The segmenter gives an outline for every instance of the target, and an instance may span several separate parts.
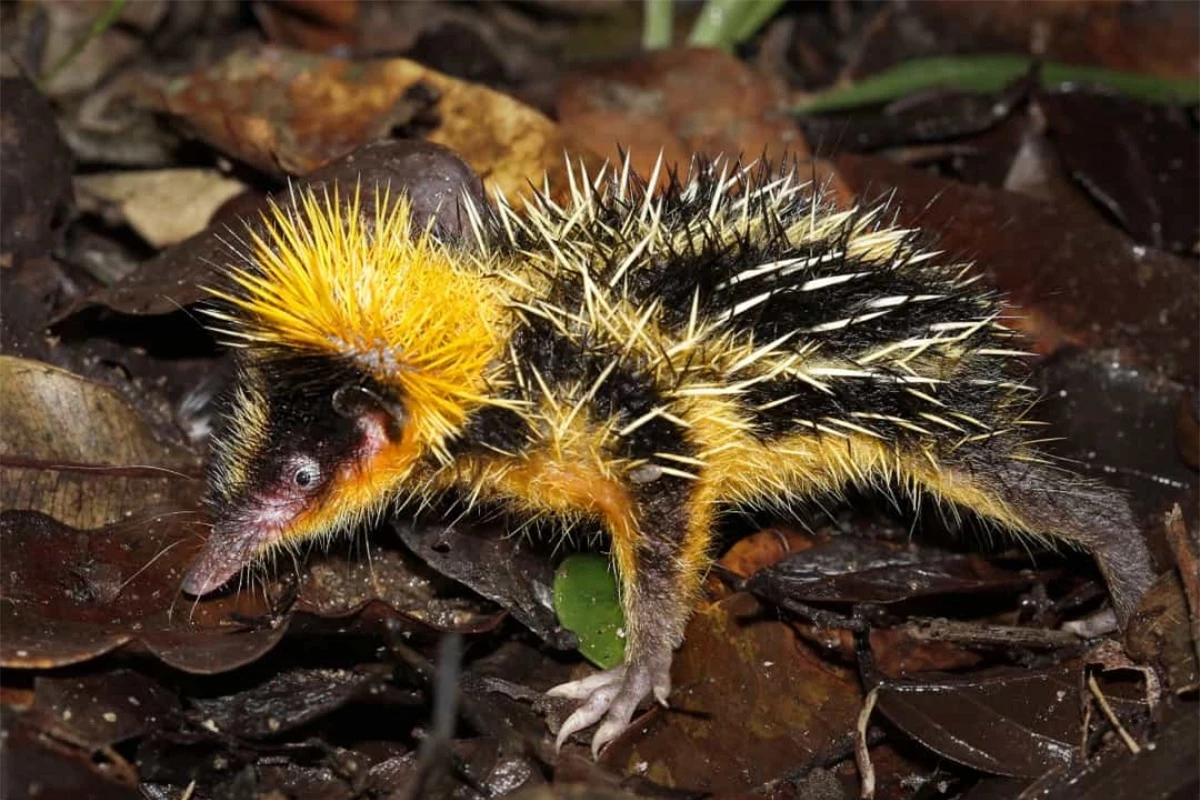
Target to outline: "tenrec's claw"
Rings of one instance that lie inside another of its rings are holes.
[[[581,679],[561,684],[552,688],[546,692],[547,696],[556,698],[577,700],[581,701],[589,698],[596,689],[617,682],[623,677],[625,670],[624,664],[614,668],[596,673]]]
[[[597,689],[586,702],[574,711],[563,724],[556,738],[556,749],[560,749],[567,739],[575,733],[593,725],[602,719],[608,711],[613,699],[617,694],[620,688],[619,684],[614,683]]]
[[[601,721],[592,741],[592,753],[595,758],[607,744],[626,730],[639,704],[651,694],[664,707],[670,691],[669,658],[650,663],[637,662],[601,672],[583,679],[563,684],[550,690],[548,696],[582,700],[582,705],[573,712],[562,725],[556,738],[556,749],[560,749],[564,742],[575,733]]]

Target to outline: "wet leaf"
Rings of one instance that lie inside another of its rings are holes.
[[[1072,762],[1080,737],[1082,675],[1079,662],[1042,670],[1002,670],[988,677],[947,678],[937,681],[886,683],[879,688],[878,709],[892,722],[926,746],[945,757],[987,773],[1031,778]]]
[[[6,633],[0,641],[0,664],[6,667],[47,669],[88,660],[135,641],[172,666],[192,672],[220,672],[253,661],[272,647],[283,636],[287,625],[250,631],[228,621],[233,612],[249,618],[267,614],[260,594],[248,592],[191,603],[178,593],[185,569],[203,543],[196,533],[197,514],[194,506],[172,510],[89,531],[71,528],[36,512],[7,512],[0,516],[0,547],[6,567],[0,577],[0,621]]]
[[[141,673],[128,669],[118,669],[108,672],[77,677],[38,677],[35,682],[35,709],[54,722],[56,735],[92,749],[107,747],[145,734],[164,722],[166,717],[179,708],[179,701],[169,690]]]
[[[837,172],[848,186],[870,198],[890,196],[900,225],[915,225],[934,233],[939,250],[974,260],[992,285],[1004,290],[1023,313],[1012,321],[1032,338],[1036,351],[1047,354],[1067,344],[1120,350],[1121,361],[1132,367],[1153,369],[1170,378],[1194,381],[1200,368],[1200,311],[1193,299],[1200,294],[1200,275],[1190,261],[1134,244],[1123,233],[1095,217],[1011,193],[964,185],[878,159],[843,154],[836,159]]]
[[[277,582],[265,583],[261,592],[242,586],[198,600],[181,595],[179,590],[185,571],[204,545],[197,497],[191,505],[89,531],[67,527],[33,511],[0,514],[0,551],[7,566],[0,578],[0,621],[6,633],[0,641],[0,664],[7,667],[48,668],[83,662],[121,647],[138,647],[177,669],[202,674],[225,672],[255,661],[277,645],[295,622],[290,609],[278,614],[267,601],[284,597],[287,590]],[[440,598],[437,584],[414,571],[414,564],[385,552],[348,563],[344,553],[316,559],[301,581],[293,610],[315,617],[343,620],[338,626],[345,634],[359,630],[378,633],[387,619],[413,620],[428,629],[478,633],[496,628],[504,614],[462,599]]]
[[[0,447],[0,509],[40,510],[73,527],[94,528],[167,506],[187,506],[198,498],[198,461],[189,451],[158,441],[138,414],[116,391],[43,363],[0,355],[0,407],[6,429]]]
[[[256,739],[282,734],[302,726],[360,699],[380,694],[385,687],[386,670],[317,669],[294,669],[273,676],[263,683],[248,690],[217,698],[196,698],[193,703],[197,717],[209,729],[237,737]]]
[[[551,646],[560,649],[575,649],[579,643],[575,636],[558,622],[552,605],[552,587],[554,580],[549,557],[533,548],[529,539],[521,536],[505,536],[501,530],[482,530],[453,526],[397,524],[402,540],[422,559],[439,572],[463,584],[501,606]]]
[[[397,753],[408,752],[408,748],[392,742],[364,740],[355,736],[355,729],[350,727],[354,747],[339,747],[314,736],[303,741],[249,742],[203,728],[191,732],[161,734],[143,739],[137,750],[137,761],[143,789],[148,797],[172,800],[191,785],[193,797],[204,798],[238,797],[282,797],[318,800],[352,800],[363,795],[368,786],[365,779],[376,759],[385,760]]]
[[[998,127],[1023,105],[1034,87],[1034,82],[1027,76],[1017,75],[1011,82],[989,94],[966,94],[952,89],[928,91],[904,98],[881,108],[871,107],[834,114],[810,115],[801,119],[809,140],[837,142],[837,149],[864,152],[895,146],[945,142],[948,150],[965,137]],[[1002,155],[1003,147],[986,148],[994,156]],[[967,152],[979,148],[963,143],[958,150]]]
[[[7,798],[87,798],[97,800],[142,800],[143,796],[136,788],[136,775],[128,763],[105,760],[98,763],[86,749],[74,748],[45,736],[32,717],[4,707],[0,711],[0,759],[5,764],[0,779],[0,794]]]
[[[572,667],[578,667],[577,659],[563,659],[530,642],[514,637],[476,660],[461,674],[460,687],[464,719],[480,734],[496,739],[503,753],[527,752],[541,758],[552,759],[553,747],[548,735],[548,718],[538,711],[546,710],[540,702],[543,691],[572,679]],[[551,707],[550,713],[562,710],[563,718],[574,709]]]
[[[1052,424],[1053,435],[1063,439],[1050,445],[1054,452],[1073,461],[1075,469],[1127,490],[1133,507],[1146,521],[1152,542],[1161,535],[1161,515],[1195,483],[1195,473],[1182,462],[1176,442],[1175,411],[1185,392],[1185,386],[1148,370],[1122,364],[1119,355],[1111,352],[1083,352],[1072,347],[1048,359],[1039,373],[1044,399],[1038,408],[1038,416]]]
[[[689,624],[682,649],[677,652],[672,672],[671,710],[655,709],[640,719],[602,755],[602,762],[676,788],[707,791],[719,795],[741,791],[824,762],[832,753],[845,752],[847,732],[852,730],[862,696],[855,673],[826,660],[798,639],[791,627],[777,620],[749,595],[741,593],[697,611]]]
[[[1103,94],[1070,90],[1043,94],[1036,100],[1060,157],[1074,178],[1137,242],[1185,254],[1193,253],[1200,242],[1200,202],[1195,191],[1195,177],[1200,171],[1200,141],[1193,116],[1181,108],[1164,108]]]
[[[1045,800],[1108,800],[1130,798],[1141,800],[1174,800],[1195,797],[1200,789],[1200,778],[1196,766],[1196,754],[1200,747],[1200,706],[1193,701],[1171,707],[1152,746],[1142,747],[1136,755],[1123,746],[1109,748],[1084,769],[1058,769],[1052,771],[1026,788],[1021,797],[1035,797]]]
[[[459,795],[493,797],[517,797],[523,787],[540,785],[543,781],[537,765],[528,758],[519,756],[500,757],[489,742],[478,740],[452,742],[449,749],[457,769],[471,778],[473,790],[456,791],[447,782],[428,779],[428,758],[415,751],[393,757],[372,765],[364,782],[367,787],[382,797],[408,791],[411,796],[427,796],[431,797]],[[422,794],[412,794],[418,785],[427,790]]]
[[[597,666],[607,670],[623,662],[625,649],[624,628],[625,622],[613,569],[609,558],[600,554],[581,553],[570,555],[559,564],[554,577],[554,607],[561,624],[579,637],[579,652]]]
[[[350,619],[341,628],[348,631],[359,625],[368,630],[378,630],[378,623],[398,617],[416,622],[430,630],[481,633],[495,629],[505,617],[505,612],[473,596],[466,596],[435,575],[413,555],[393,548],[382,547],[368,539],[359,546],[351,543],[349,548],[339,548],[327,555],[311,553],[300,579],[300,589],[294,610],[329,619]]]
[[[792,599],[801,602],[886,604],[949,594],[969,594],[993,591],[1016,592],[1025,590],[1038,579],[1028,571],[1005,569],[978,555],[958,555],[932,547],[892,543],[845,537],[832,537],[804,551],[791,555],[775,566],[761,571],[748,582],[747,589],[767,597]]]

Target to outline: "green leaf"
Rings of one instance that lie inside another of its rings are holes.
[[[986,55],[963,57],[938,57],[904,62],[848,87],[827,91],[801,104],[797,110],[807,114],[826,112],[888,101],[922,90],[934,88],[951,88],[967,92],[984,93],[997,91],[1030,69],[1032,58],[1019,55]],[[1154,102],[1200,102],[1200,82],[1193,79],[1169,79],[1092,67],[1071,65],[1059,62],[1043,62],[1040,81],[1045,85],[1072,83],[1102,84],[1132,97]]]
[[[624,660],[624,615],[619,599],[617,584],[607,557],[596,554],[572,554],[562,561],[556,572],[553,589],[555,609],[561,624],[580,638],[579,652],[597,666],[606,669],[619,665]]]

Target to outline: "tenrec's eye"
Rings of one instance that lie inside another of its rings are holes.
[[[292,466],[291,480],[294,486],[300,489],[309,489],[315,486],[320,480],[320,469],[318,464],[314,461],[310,459],[299,459]]]

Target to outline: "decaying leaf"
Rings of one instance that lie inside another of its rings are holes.
[[[0,778],[0,793],[7,797],[85,797],[97,800],[144,800],[144,796],[136,787],[138,775],[132,765],[110,749],[104,758],[99,758],[87,748],[75,746],[46,735],[45,728],[37,723],[45,720],[43,716],[16,712],[6,706],[0,708],[0,757],[5,767]]]
[[[934,547],[843,537],[831,537],[784,559],[778,564],[760,572],[748,582],[748,589],[767,597],[781,599],[786,598],[806,603],[885,604],[949,594],[1020,591],[1034,584],[1038,578],[1019,564],[1016,569],[1005,569],[976,554],[962,555],[940,550]]]
[[[287,625],[248,630],[231,619],[232,613],[244,618],[264,617],[270,611],[259,592],[240,592],[195,603],[178,592],[186,567],[203,545],[195,504],[89,531],[74,529],[36,512],[9,511],[0,516],[0,547],[6,567],[0,578],[0,623],[5,631],[0,643],[0,666],[20,668],[51,668],[85,661],[135,641],[175,667],[201,673],[228,670],[257,659],[282,637]]]
[[[243,691],[217,698],[198,699],[194,704],[196,717],[208,728],[229,735],[253,739],[259,739],[285,733],[332,712],[362,697],[382,693],[387,670],[317,669],[294,669],[271,677],[262,684]]]
[[[1139,610],[1126,633],[1126,646],[1130,655],[1140,663],[1154,665],[1165,673],[1167,688],[1181,694],[1195,691],[1200,685],[1200,659],[1197,655],[1183,582],[1177,572],[1169,571],[1161,576],[1144,598]]]
[[[1071,763],[1080,739],[1081,664],[1076,662],[1044,670],[1006,670],[987,677],[945,678],[941,680],[883,685],[879,691],[878,708],[895,724],[928,747],[946,757],[987,773],[1035,778],[1050,769]]]
[[[629,152],[634,168],[649,176],[661,151],[665,163],[685,166],[695,152],[751,159],[766,155],[775,160],[786,154],[801,160],[809,155],[807,143],[797,124],[782,112],[781,98],[770,81],[733,56],[718,49],[682,49],[648,53],[636,59],[612,65],[592,66],[568,76],[560,93],[558,110],[562,125],[580,141],[607,158],[616,158],[618,145]]]
[[[121,647],[136,647],[183,671],[204,674],[226,672],[256,660],[277,645],[292,624],[296,611],[305,619],[337,619],[344,635],[357,630],[378,632],[386,620],[400,620],[401,627],[478,633],[496,628],[505,614],[469,598],[443,597],[441,584],[415,572],[415,558],[384,552],[349,561],[344,551],[315,559],[298,584],[298,594],[289,605],[287,582],[245,578],[226,591],[198,600],[179,593],[184,573],[203,546],[206,527],[196,498],[191,505],[140,516],[96,530],[78,530],[35,512],[13,511],[0,515],[0,548],[6,568],[0,576],[0,666],[27,669],[56,667],[86,661]]]
[[[545,172],[554,186],[564,182],[564,152],[569,146],[558,127],[539,112],[488,88],[455,79],[405,59],[391,59],[357,63],[267,46],[235,53],[209,69],[194,74],[173,84],[163,97],[163,107],[219,149],[266,172],[276,174],[306,174],[365,144],[384,137],[422,117],[417,127],[429,129],[425,139],[455,149],[482,175],[488,186],[516,196],[528,189],[530,180],[539,185]]]
[[[858,679],[851,670],[826,661],[748,594],[740,593],[698,611],[689,624],[683,648],[677,653],[672,673],[673,691],[670,710],[655,709],[606,750],[603,763],[630,768],[640,764],[639,773],[650,779],[677,788],[721,793],[742,790],[788,774],[805,764],[817,765],[844,746],[845,733],[853,727],[861,696]]]
[[[111,388],[91,382],[47,364],[0,355],[0,414],[4,421],[4,434],[0,441],[0,509],[39,510],[74,528],[98,528],[156,508],[194,505],[199,495],[198,458],[183,448],[156,440],[137,412]]]
[[[344,546],[327,554],[311,553],[302,571],[295,611],[332,619],[352,618],[367,628],[377,628],[376,623],[399,617],[431,630],[482,633],[495,629],[506,616],[505,612],[434,573],[415,556],[400,549],[384,547],[371,539],[386,537],[386,530],[360,541],[343,542]]]
[[[1171,800],[1195,797],[1200,789],[1200,775],[1196,767],[1196,754],[1200,746],[1200,707],[1194,702],[1177,704],[1167,712],[1153,747],[1140,748],[1140,752],[1132,753],[1124,746],[1109,748],[1083,768],[1055,768],[1024,788],[1019,798],[1038,798],[1042,800],[1112,800],[1116,798],[1135,798]]]
[[[968,186],[879,159],[842,155],[835,160],[839,176],[854,190],[870,198],[889,197],[901,223],[935,232],[940,249],[977,262],[991,284],[1007,292],[1023,313],[1011,321],[1031,337],[1037,352],[1050,353],[1066,345],[1117,349],[1128,365],[1153,368],[1169,378],[1195,380],[1200,362],[1200,309],[1194,299],[1200,295],[1200,274],[1191,263],[1161,251],[1135,245],[1124,234],[1094,217],[1011,193]]]
[[[102,673],[77,677],[38,677],[35,682],[36,699],[34,709],[55,726],[57,735],[89,748],[100,749],[146,734],[165,721],[179,706],[179,700],[170,690],[143,673],[124,668]]]
[[[578,638],[555,618],[551,595],[554,578],[548,554],[537,552],[525,537],[507,536],[498,528],[476,530],[465,526],[415,525],[404,522],[395,526],[407,546],[435,570],[465,585],[501,606],[551,646],[560,649],[573,649],[579,644]]]
[[[375,142],[359,148],[298,180],[293,189],[321,191],[335,187],[366,186],[361,208],[367,214],[374,208],[374,190],[395,195],[402,191],[409,197],[415,224],[431,219],[439,235],[454,239],[462,234],[466,216],[461,202],[464,193],[478,203],[484,202],[483,188],[478,177],[458,154],[422,141],[399,140]],[[141,264],[136,272],[110,288],[92,294],[57,315],[60,322],[87,306],[100,305],[126,314],[153,315],[168,313],[208,297],[206,288],[215,282],[217,269],[237,258],[233,250],[247,225],[254,226],[267,208],[266,198],[260,198],[221,224],[213,225]],[[270,200],[287,209],[297,197],[291,188],[278,191]],[[349,200],[354,195],[347,191],[342,196]]]

